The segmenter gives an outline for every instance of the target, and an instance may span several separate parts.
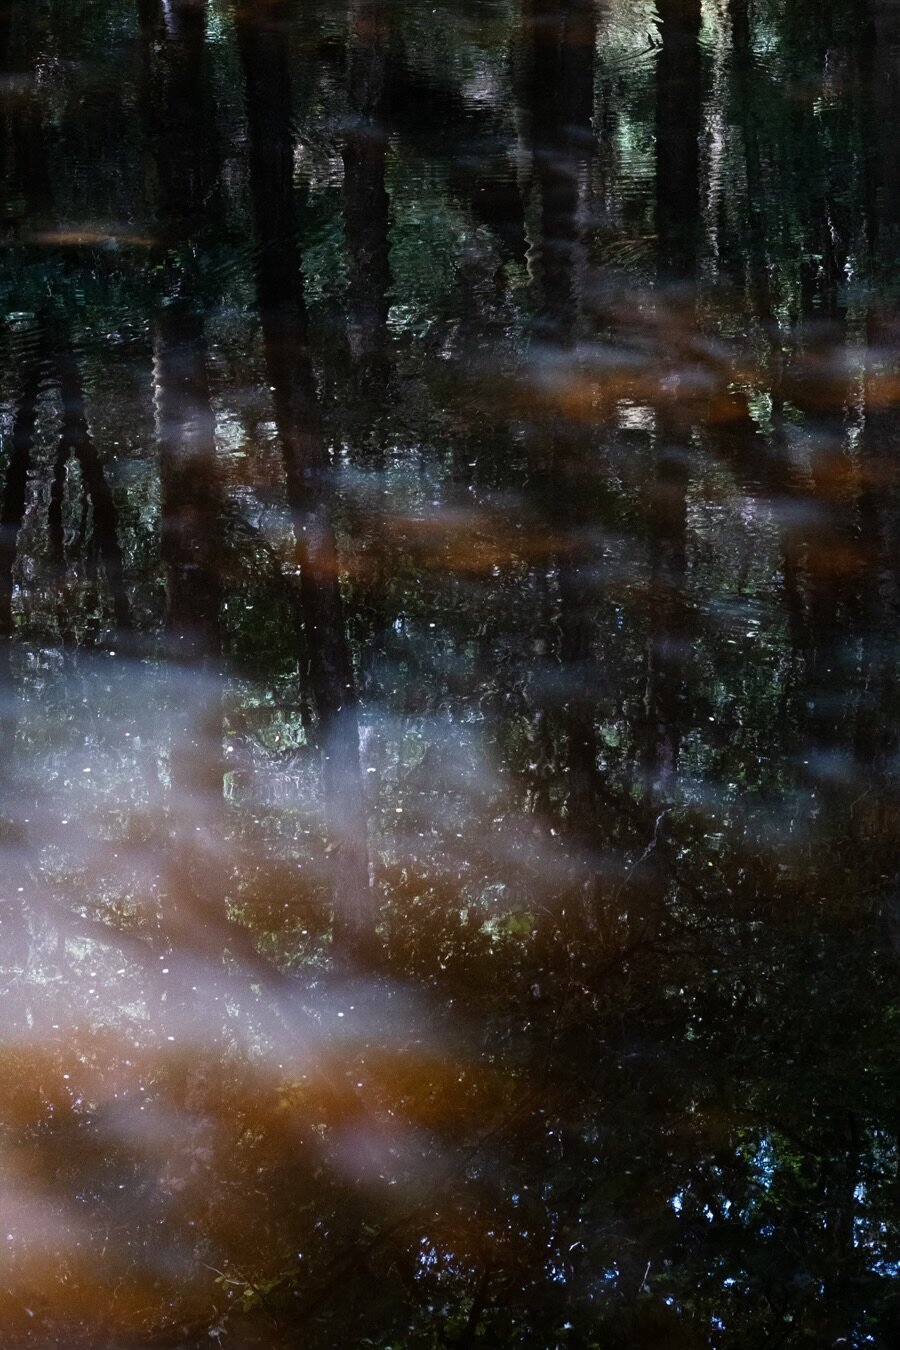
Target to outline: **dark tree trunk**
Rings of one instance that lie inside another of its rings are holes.
[[[163,242],[158,255],[164,291],[153,320],[154,374],[162,503],[162,549],[167,571],[169,632],[177,660],[203,662],[219,653],[220,561],[217,555],[224,500],[217,462],[208,375],[208,351],[200,283],[189,243],[205,230],[215,183],[215,139],[207,90],[205,31],[206,0],[140,0],[144,57],[144,106],[160,236]],[[170,251],[179,249],[187,258],[175,263]]]
[[[215,177],[215,140],[207,91],[206,0],[139,0],[143,54],[143,106],[160,245],[157,258],[163,291],[153,319],[154,389],[160,462],[162,551],[167,577],[167,625],[172,653],[179,662],[203,665],[219,655],[220,568],[217,553],[224,498],[217,463],[208,377],[208,352],[199,279],[189,243],[206,228]],[[177,249],[185,260],[172,260]]]
[[[348,324],[350,347],[360,393],[364,396],[385,391],[390,369],[387,326],[391,279],[389,255],[389,200],[385,185],[387,127],[384,118],[384,100],[389,12],[386,0],[358,0],[351,13],[351,37],[348,58],[348,82],[352,121],[343,148],[345,234],[349,265]]]
[[[19,234],[22,222],[21,210],[24,204],[24,219],[32,230],[48,213],[52,203],[51,178],[44,113],[39,92],[33,86],[36,56],[43,19],[39,7],[16,5],[9,0],[0,27],[0,57],[4,75],[12,85],[9,95],[4,91],[0,124],[0,175],[8,195],[5,205],[6,227],[10,234]]]
[[[122,630],[130,625],[130,616],[113,498],[88,426],[81,375],[67,323],[49,304],[39,314],[37,344],[40,356],[27,370],[25,395],[14,430],[3,513],[1,622],[10,623],[9,602],[16,535],[24,515],[27,477],[35,431],[36,401],[42,375],[57,380],[63,408],[62,428],[51,486],[49,521],[51,545],[58,567],[63,563],[62,504],[66,462],[72,453],[78,458],[86,491],[93,506],[93,544],[103,561],[111,594],[115,626]],[[42,109],[36,97],[29,96],[18,102],[12,118],[13,180],[24,198],[28,228],[52,207],[48,145]],[[16,58],[20,64],[24,59],[21,51]]]
[[[47,375],[47,357],[43,329],[41,329],[25,369],[22,393],[14,418],[0,517],[0,636],[11,636],[13,623],[12,610],[13,575],[19,534],[26,510],[28,477],[36,430],[38,401],[43,383]]]
[[[885,801],[896,798],[896,789],[887,785],[894,779],[888,768],[897,753],[900,736],[890,709],[896,698],[893,651],[900,612],[900,515],[897,510],[896,476],[889,468],[900,460],[900,413],[894,399],[879,392],[885,350],[895,345],[899,310],[893,293],[897,254],[900,249],[900,154],[893,128],[900,97],[900,5],[894,0],[869,0],[867,22],[862,37],[859,68],[860,102],[869,113],[862,130],[869,149],[865,169],[866,235],[873,283],[867,312],[868,372],[865,400],[865,420],[860,445],[861,486],[858,503],[861,556],[860,591],[857,614],[863,694],[858,710],[855,745],[858,764],[873,767]],[[887,301],[879,300],[880,281],[886,281]],[[893,483],[893,491],[884,489],[886,475]]]
[[[529,109],[533,176],[539,190],[541,211],[540,244],[537,272],[543,310],[550,335],[557,342],[569,340],[574,334],[579,307],[577,266],[580,241],[580,176],[582,167],[593,153],[594,57],[596,34],[596,10],[591,0],[525,0],[524,15],[530,55],[527,77],[527,105]]]
[[[214,109],[209,90],[205,36],[207,16],[207,0],[139,0],[144,58],[144,115],[151,141],[151,160],[162,243],[183,244],[191,234],[202,230],[213,215],[218,183]]]
[[[894,265],[900,252],[900,144],[896,135],[897,110],[900,105],[900,6],[896,0],[868,0],[869,5],[872,78],[876,124],[874,128],[874,156],[876,164],[877,200],[876,236],[880,252]]]
[[[746,186],[747,236],[747,256],[750,289],[757,316],[769,339],[774,381],[781,380],[781,343],[774,314],[769,273],[766,240],[766,182],[760,140],[757,82],[759,78],[753,58],[749,9],[749,0],[732,0],[732,38],[735,98],[740,118],[741,137],[743,144]]]
[[[334,843],[332,883],[335,951],[343,957],[365,958],[373,948],[373,908],[369,874],[366,812],[361,780],[358,706],[339,581],[339,562],[330,504],[330,469],[308,341],[308,328],[294,200],[291,92],[286,31],[287,7],[274,3],[263,16],[247,8],[238,11],[239,39],[245,78],[251,178],[258,246],[257,292],[269,382],[271,386],[285,470],[288,499],[294,515],[300,566],[300,588],[312,687],[319,717],[326,812]]]
[[[220,621],[224,492],[217,460],[208,371],[209,357],[200,278],[195,260],[209,217],[215,182],[215,139],[208,91],[205,0],[141,0],[143,55],[143,103],[160,247],[156,256],[161,289],[152,322],[154,388],[161,494],[161,546],[167,585],[166,641],[173,665],[192,671],[192,681],[173,697],[170,762],[175,839],[167,858],[161,928],[171,954],[172,990],[166,1004],[166,1018],[184,1016],[196,996],[188,985],[190,965],[182,971],[181,958],[194,956],[219,967],[229,931],[225,908],[228,879],[223,857],[223,789]],[[185,824],[194,817],[204,822],[196,831]]]
[[[115,506],[99,455],[88,427],[80,369],[68,333],[58,322],[55,327],[56,366],[63,409],[63,422],[58,462],[74,454],[80,466],[85,490],[93,508],[93,540],[103,563],[111,595],[115,625],[120,631],[130,628],[130,609],[124,579],[123,555],[118,538]]]
[[[382,114],[386,133],[401,139],[405,151],[429,160],[438,159],[446,166],[448,187],[479,223],[489,230],[505,256],[524,264],[526,256],[524,212],[515,166],[504,143],[506,130],[496,110],[475,108],[454,89],[410,68],[404,61],[398,44],[391,42],[385,58]],[[351,86],[357,77],[360,67],[354,69],[354,48],[360,32],[358,24],[350,52]],[[380,6],[385,0],[368,0],[358,11],[363,14],[368,5]],[[368,67],[371,75],[378,71],[377,65]]]
[[[660,268],[663,274],[679,280],[691,278],[695,272],[700,223],[699,145],[702,105],[702,61],[699,40],[701,21],[701,0],[659,0],[658,9],[661,24],[662,44],[657,58],[656,77],[656,218]]]
[[[596,17],[593,5],[582,0],[527,0],[524,9],[527,60],[523,90],[531,149],[531,176],[540,198],[540,230],[536,252],[538,335],[552,348],[563,349],[573,342],[581,304],[580,252],[582,239],[581,188],[594,147],[593,129]],[[577,537],[592,519],[592,494],[582,491],[587,447],[582,429],[562,423],[553,431],[549,453],[540,455],[531,472],[531,489],[540,511],[548,513],[568,544],[558,561],[558,655],[565,684],[564,727],[567,756],[567,820],[570,829],[585,841],[592,838],[598,786],[595,714],[601,675],[595,652],[596,620],[588,578],[591,558]]]
[[[159,310],[154,322],[154,373],[162,500],[162,551],[168,577],[168,626],[173,653],[178,660],[200,662],[218,655],[221,588],[219,547],[224,505],[222,486],[216,459],[213,417],[209,400],[207,344],[203,319],[193,299],[185,294]]]
[[[27,482],[36,432],[38,399],[48,371],[44,325],[40,323],[25,367],[22,393],[13,424],[0,519],[0,634],[10,637],[13,625],[12,610],[13,576],[19,531],[23,522],[27,503]],[[27,216],[45,207],[49,188],[46,170],[46,150],[40,121],[30,96],[18,98],[7,113],[7,99],[3,100],[3,122],[0,146],[3,156],[3,175],[10,201],[23,197]],[[3,6],[0,24],[1,59],[5,76],[28,78],[31,74],[31,64],[19,27],[25,12],[8,3]],[[11,218],[6,225],[11,232],[19,228]]]
[[[652,579],[651,612],[652,631],[648,645],[645,702],[646,736],[642,757],[646,786],[652,797],[667,797],[674,784],[686,714],[690,625],[685,593],[686,573],[687,492],[690,478],[687,448],[664,418],[658,418],[658,437],[655,477],[651,485],[649,523]]]
[[[803,413],[813,488],[804,532],[807,604],[805,660],[805,731],[810,745],[820,753],[819,774],[826,759],[840,751],[854,689],[847,621],[856,605],[860,552],[852,511],[857,484],[855,467],[847,454],[845,422],[851,382],[841,369],[848,344],[847,317],[834,284],[834,270],[844,262],[834,258],[832,215],[826,194],[817,204],[818,212],[809,232],[810,284],[804,289],[800,329],[785,374],[785,396]],[[819,783],[820,793],[831,796],[834,785],[828,773]]]
[[[646,728],[641,757],[645,786],[651,797],[667,797],[675,780],[688,698],[690,622],[685,593],[687,562],[687,496],[690,478],[691,416],[678,401],[678,368],[674,367],[673,393],[663,395],[657,403],[657,440],[655,474],[650,490],[649,528],[652,594],[651,634],[648,642],[645,705]],[[700,226],[699,144],[702,106],[702,67],[699,43],[701,0],[659,0],[662,41],[656,65],[656,205],[658,274],[661,286],[678,285],[689,324],[693,322],[691,307],[695,287]],[[663,308],[670,302],[664,293]]]

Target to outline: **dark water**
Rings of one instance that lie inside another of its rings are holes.
[[[0,542],[0,1347],[468,1348],[893,1347],[900,1343],[900,746],[897,735],[900,506],[900,4],[888,0],[456,0],[268,0],[7,0],[1,11]]]

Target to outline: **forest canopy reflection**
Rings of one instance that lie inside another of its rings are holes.
[[[0,388],[0,990],[0,1345],[4,1350],[333,1347],[895,1347],[900,1336],[898,567],[900,406],[900,3],[890,0],[441,0],[4,0],[0,7],[3,253]]]

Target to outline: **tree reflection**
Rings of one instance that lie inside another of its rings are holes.
[[[774,1346],[893,1345],[897,1337],[897,628],[895,12],[890,4],[581,0],[441,5],[50,1],[0,10],[0,162],[5,230],[0,547],[1,935],[0,1344],[7,1346]]]

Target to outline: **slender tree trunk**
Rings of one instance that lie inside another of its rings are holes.
[[[549,338],[558,343],[572,340],[578,315],[578,256],[581,239],[580,196],[582,168],[593,152],[594,52],[596,37],[596,10],[591,0],[524,0],[524,18],[530,53],[526,98],[529,110],[533,177],[539,191],[541,208],[540,251],[537,266],[538,285]]]
[[[113,497],[87,423],[81,375],[66,321],[48,305],[39,318],[38,348],[43,358],[26,373],[26,393],[14,435],[3,514],[2,570],[4,578],[0,607],[1,621],[9,622],[9,584],[16,541],[8,536],[13,529],[17,531],[24,514],[26,481],[35,429],[35,404],[41,373],[57,378],[63,409],[62,427],[51,487],[49,518],[51,545],[58,567],[63,564],[62,503],[66,464],[71,453],[76,455],[93,509],[93,543],[103,562],[112,599],[115,626],[122,630],[131,624]],[[29,96],[19,103],[13,116],[14,180],[25,198],[26,216],[30,223],[53,207],[48,146],[42,108],[36,97]],[[12,51],[6,51],[7,60],[14,60]],[[15,59],[21,64],[24,56],[20,53]],[[13,45],[8,32],[7,47]]]
[[[161,546],[166,575],[168,652],[174,668],[191,673],[191,680],[173,697],[170,762],[175,839],[167,857],[161,927],[172,956],[172,992],[166,1003],[167,1018],[185,1012],[193,998],[178,958],[187,954],[218,965],[228,931],[225,904],[227,884],[224,849],[220,607],[224,492],[217,460],[208,371],[209,358],[201,282],[194,259],[211,211],[215,190],[215,140],[207,82],[206,0],[141,0],[144,79],[143,102],[160,245],[157,257],[162,291],[152,321],[153,373],[161,494]]]
[[[13,624],[12,609],[13,576],[19,531],[24,519],[27,501],[27,483],[36,431],[38,398],[47,373],[47,357],[43,329],[39,329],[36,342],[25,369],[22,393],[14,419],[0,517],[0,635],[10,637]]]
[[[402,141],[405,151],[429,161],[439,159],[446,167],[448,187],[472,214],[475,221],[488,229],[504,255],[524,264],[526,256],[524,212],[515,165],[504,144],[503,115],[493,108],[476,108],[447,85],[409,68],[404,61],[399,42],[391,42],[385,58],[383,107],[388,132]],[[353,49],[360,32],[358,24],[351,45],[351,85],[355,78]],[[385,0],[368,0],[355,11],[363,15],[369,4],[380,5]]]
[[[203,318],[194,299],[185,294],[161,309],[154,319],[154,377],[162,494],[162,551],[167,573],[168,607],[167,623],[174,653],[179,661],[202,664],[218,656],[221,591],[219,544],[224,502],[217,461],[207,373],[208,352]]]
[[[645,785],[651,797],[666,797],[674,784],[686,715],[688,689],[690,625],[685,593],[687,564],[687,496],[690,478],[691,420],[678,401],[678,366],[673,371],[674,394],[667,393],[658,401],[656,465],[650,492],[650,546],[652,585],[652,630],[648,645],[645,703],[646,728],[642,756]],[[700,223],[699,143],[702,105],[702,69],[699,43],[701,0],[659,0],[662,42],[656,65],[656,213],[659,280],[662,286],[678,285],[686,310],[695,291]]]
[[[124,631],[130,627],[130,609],[124,578],[123,556],[118,537],[115,503],[88,426],[80,369],[68,333],[63,325],[57,322],[54,333],[55,361],[63,408],[63,424],[60,445],[61,457],[73,453],[80,466],[85,489],[93,508],[93,540],[104,566],[112,601],[114,621],[117,629]]]
[[[895,133],[897,110],[900,105],[900,7],[895,0],[868,0],[871,31],[873,69],[872,73],[876,123],[873,129],[877,164],[877,235],[880,248],[888,254],[894,268],[900,251],[900,145]]]
[[[9,638],[13,628],[12,605],[13,577],[19,532],[24,519],[27,501],[27,482],[36,433],[38,400],[47,372],[46,336],[43,324],[39,324],[25,368],[22,395],[14,419],[0,517],[0,634]],[[10,113],[6,114],[6,99],[3,103],[4,124],[9,118],[9,132],[2,139],[4,177],[8,179],[11,198],[24,196],[26,215],[41,208],[46,199],[45,145],[41,135],[35,143],[34,109],[30,98],[17,101]],[[1,36],[4,73],[10,76],[31,76],[30,62],[22,49],[21,34],[18,30],[23,15],[9,3],[3,7]],[[25,148],[28,141],[36,153],[26,154]]]
[[[564,349],[574,340],[581,303],[582,186],[593,150],[592,118],[594,103],[596,17],[593,5],[579,0],[525,0],[524,13],[528,60],[524,91],[530,133],[532,180],[540,195],[540,228],[535,269],[537,283],[540,337],[553,348]],[[597,793],[597,753],[595,713],[600,675],[594,651],[596,620],[586,579],[590,560],[576,537],[591,520],[591,498],[578,489],[586,450],[582,429],[562,424],[553,430],[551,447],[534,466],[531,475],[532,494],[541,498],[541,511],[551,510],[555,524],[567,537],[567,548],[558,560],[559,658],[566,687],[565,720],[568,766],[567,817],[571,828],[585,840],[592,837]]]
[[[218,182],[214,111],[209,89],[206,46],[207,0],[139,0],[144,61],[143,115],[150,134],[151,161],[162,244],[184,245],[193,234],[203,230],[215,211]]]
[[[204,308],[191,243],[205,229],[215,185],[215,152],[206,77],[206,0],[140,0],[144,57],[144,107],[161,245],[158,256],[164,292],[153,319],[154,374],[162,503],[162,550],[168,577],[168,626],[178,660],[202,663],[218,657],[221,586],[218,546],[224,499],[216,455],[214,420],[210,402]],[[172,261],[175,250],[187,255],[185,262]]]
[[[890,709],[896,696],[893,651],[900,614],[900,517],[897,510],[897,476],[891,467],[900,460],[900,414],[895,402],[879,393],[885,351],[893,344],[898,312],[896,300],[879,301],[879,280],[886,277],[888,295],[892,296],[898,240],[893,225],[900,216],[900,157],[886,117],[893,117],[900,98],[900,5],[889,0],[870,0],[868,20],[861,46],[859,98],[869,117],[863,124],[864,141],[869,147],[865,172],[866,233],[872,282],[866,324],[869,369],[866,382],[863,432],[860,443],[861,490],[858,499],[860,541],[864,551],[857,614],[863,694],[859,704],[855,743],[857,762],[862,766],[874,766],[882,798],[896,797],[889,767],[896,755],[900,736]]]
[[[387,321],[391,280],[389,253],[389,201],[385,183],[387,129],[384,119],[384,107],[389,8],[384,0],[356,0],[351,13],[351,36],[348,60],[348,86],[353,119],[343,147],[345,236],[349,263],[348,324],[351,354],[361,395],[384,394],[389,376]]]
[[[857,472],[846,445],[846,414],[851,391],[849,378],[839,372],[848,339],[846,314],[835,293],[827,264],[819,287],[811,285],[804,299],[800,333],[785,374],[785,394],[804,415],[813,488],[808,519],[803,532],[806,563],[807,618],[805,726],[807,739],[825,758],[839,753],[854,691],[847,626],[855,605],[862,552],[854,524],[853,508],[857,490]],[[809,250],[827,259],[832,229],[826,200],[822,200]],[[830,796],[833,785],[826,777],[819,789]]]
[[[729,396],[734,416],[718,417],[710,428],[716,445],[732,461],[742,481],[761,486],[774,500],[801,499],[807,494],[792,463],[785,435],[784,338],[775,313],[766,241],[767,177],[760,137],[759,87],[764,75],[757,69],[753,53],[750,0],[732,0],[731,10],[735,100],[740,113],[744,157],[747,224],[747,261],[750,292],[757,318],[769,344],[774,433],[767,446],[751,419],[745,394]],[[802,587],[803,542],[795,520],[780,526],[783,586],[793,660],[800,661],[807,642],[806,612]]]
[[[287,7],[277,2],[264,15],[245,7],[238,12],[239,40],[245,78],[251,178],[258,246],[257,291],[267,367],[282,450],[289,504],[294,513],[300,568],[300,589],[311,681],[319,718],[326,814],[334,844],[332,882],[335,951],[341,957],[364,958],[373,951],[373,904],[369,873],[366,811],[361,781],[358,706],[339,581],[339,561],[331,511],[330,470],[314,374],[308,348],[308,327],[294,204],[291,95],[286,28]]]
[[[656,215],[660,271],[677,280],[688,280],[695,274],[700,221],[699,143],[702,105],[702,63],[699,42],[701,19],[701,0],[659,0],[658,10],[661,23],[662,43],[657,59],[656,74]]]
[[[757,83],[759,76],[753,59],[749,10],[749,0],[732,0],[732,41],[734,76],[734,93],[740,117],[741,137],[743,144],[746,187],[747,235],[747,254],[750,288],[758,319],[769,339],[774,381],[781,378],[781,342],[772,299],[766,243],[766,179],[760,142],[760,121],[758,109]]]
[[[10,202],[18,217],[8,221],[11,232],[19,233],[24,220],[32,231],[49,214],[52,203],[51,173],[44,113],[40,93],[34,86],[35,64],[43,17],[38,7],[9,5],[6,24],[5,74],[15,83],[13,97],[8,105],[5,96],[3,102],[4,110],[9,106],[7,135],[2,138],[3,175],[7,182]],[[24,202],[24,217],[18,216],[20,202]]]
[[[655,476],[651,485],[649,522],[652,581],[652,630],[648,646],[645,700],[646,738],[642,756],[646,785],[653,798],[669,795],[674,783],[686,717],[689,626],[685,593],[687,565],[686,555],[688,467],[686,447],[675,439],[676,434],[664,420],[659,418]]]

